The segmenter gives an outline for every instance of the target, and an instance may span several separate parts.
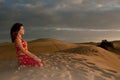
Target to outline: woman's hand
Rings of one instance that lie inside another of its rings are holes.
[[[35,55],[31,53],[31,57],[38,62],[40,67],[44,66],[44,65],[41,59]]]
[[[41,67],[44,66],[44,65],[40,58],[36,56],[36,57],[35,61],[36,59],[39,63],[40,68]]]
[[[40,62],[41,62],[41,59],[35,55],[33,54],[32,53],[32,58],[37,61]]]

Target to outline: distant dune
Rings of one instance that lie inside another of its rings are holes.
[[[1,62],[0,69],[1,73],[0,74],[1,80],[45,80],[120,80],[120,41],[112,41],[114,48],[109,48],[109,50],[107,50],[98,46],[101,43],[66,43],[62,41],[54,39],[48,39],[39,39],[28,42],[28,44],[29,50],[39,56],[44,61],[45,65],[45,67],[39,68],[23,68],[20,70],[17,69],[17,57],[15,53],[15,51],[14,44],[10,43],[1,43],[0,46],[0,64]],[[7,73],[8,77],[5,77]]]

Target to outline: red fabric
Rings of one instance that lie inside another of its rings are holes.
[[[16,53],[18,56],[18,61],[19,65],[30,66],[32,67],[37,66],[41,67],[43,64],[42,62],[39,62],[30,57],[26,54],[22,53],[23,54],[19,54],[20,48],[16,46]],[[21,42],[24,49],[27,49],[27,45],[23,39],[21,39]]]
[[[18,61],[19,65],[32,66],[30,67],[38,66],[39,66],[39,67],[43,64],[39,62],[34,60],[34,59],[25,54],[23,55],[19,55],[18,57]]]

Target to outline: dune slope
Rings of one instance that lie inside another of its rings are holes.
[[[44,80],[120,80],[120,56],[114,53],[101,48],[94,45],[86,44],[78,44],[66,43],[58,40],[52,39],[40,39],[36,40],[28,42],[29,47],[30,51],[35,53],[44,61],[45,65],[45,66],[41,68],[36,67],[34,68],[27,68],[29,67],[21,68],[19,71],[16,61],[17,61],[14,51],[15,53],[14,49],[13,44],[8,43],[4,43],[0,45],[0,64],[1,62],[0,68],[0,72],[1,70],[0,76],[2,80]],[[8,55],[4,53],[8,53],[9,51],[9,55]],[[9,48],[7,51],[5,50],[8,48]],[[6,77],[4,76],[9,75]]]

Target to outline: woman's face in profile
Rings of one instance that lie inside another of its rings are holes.
[[[22,25],[19,31],[19,34],[23,35],[24,33],[24,27]]]

